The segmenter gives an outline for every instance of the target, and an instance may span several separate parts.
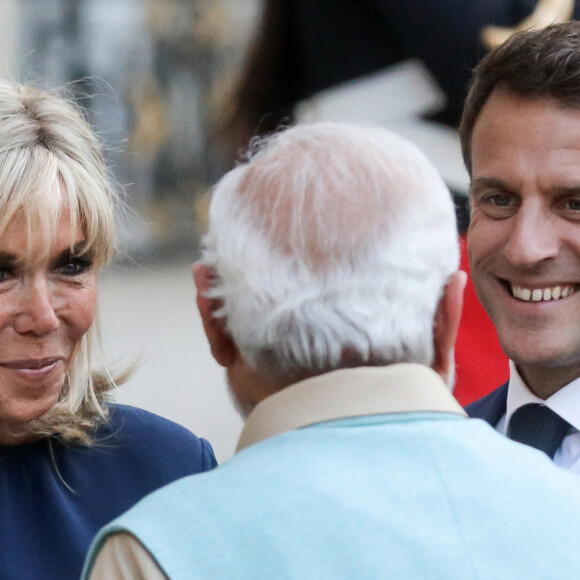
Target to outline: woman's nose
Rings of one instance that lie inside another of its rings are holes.
[[[55,311],[54,298],[52,295],[49,282],[44,277],[36,277],[33,279],[29,279],[25,281],[20,290],[19,308],[16,316],[15,327],[18,333],[31,333],[41,336],[49,333],[59,327],[59,320]]]

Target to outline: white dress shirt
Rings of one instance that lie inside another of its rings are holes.
[[[572,426],[557,450],[553,460],[556,465],[580,474],[580,378],[576,379],[545,400],[541,399],[531,392],[517,371],[515,363],[509,361],[510,375],[507,399],[506,412],[496,425],[496,430],[505,435],[507,434],[507,427],[512,414],[520,407],[529,403],[535,403],[544,404],[568,422]]]

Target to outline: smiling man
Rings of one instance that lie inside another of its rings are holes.
[[[468,251],[472,276],[479,298],[495,325],[503,349],[510,359],[510,381],[467,408],[471,416],[483,418],[510,437],[543,450],[559,465],[580,472],[580,256],[580,23],[572,22],[516,35],[485,58],[475,70],[460,129],[464,159],[471,176],[471,222],[468,234]]]

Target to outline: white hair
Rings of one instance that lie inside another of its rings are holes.
[[[459,252],[453,200],[436,170],[415,146],[383,128],[336,123],[318,123],[310,125],[298,125],[255,142],[247,162],[230,171],[214,188],[203,260],[215,269],[215,284],[207,295],[223,303],[216,316],[226,317],[227,329],[249,367],[276,377],[294,377],[315,374],[342,367],[413,362],[431,365],[433,358],[433,327],[435,311],[448,278],[459,266]]]

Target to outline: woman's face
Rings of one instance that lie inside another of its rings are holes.
[[[25,218],[16,218],[0,238],[0,444],[12,444],[20,442],[6,428],[17,428],[41,416],[57,402],[67,373],[78,351],[82,338],[93,323],[96,303],[96,272],[90,261],[71,252],[71,238],[74,242],[73,248],[82,245],[84,235],[80,227],[72,233],[68,210],[64,207],[58,227],[56,238],[47,258],[33,259],[42,256],[43,244],[42,235],[34,232],[29,240]],[[24,261],[28,253],[33,260]]]

